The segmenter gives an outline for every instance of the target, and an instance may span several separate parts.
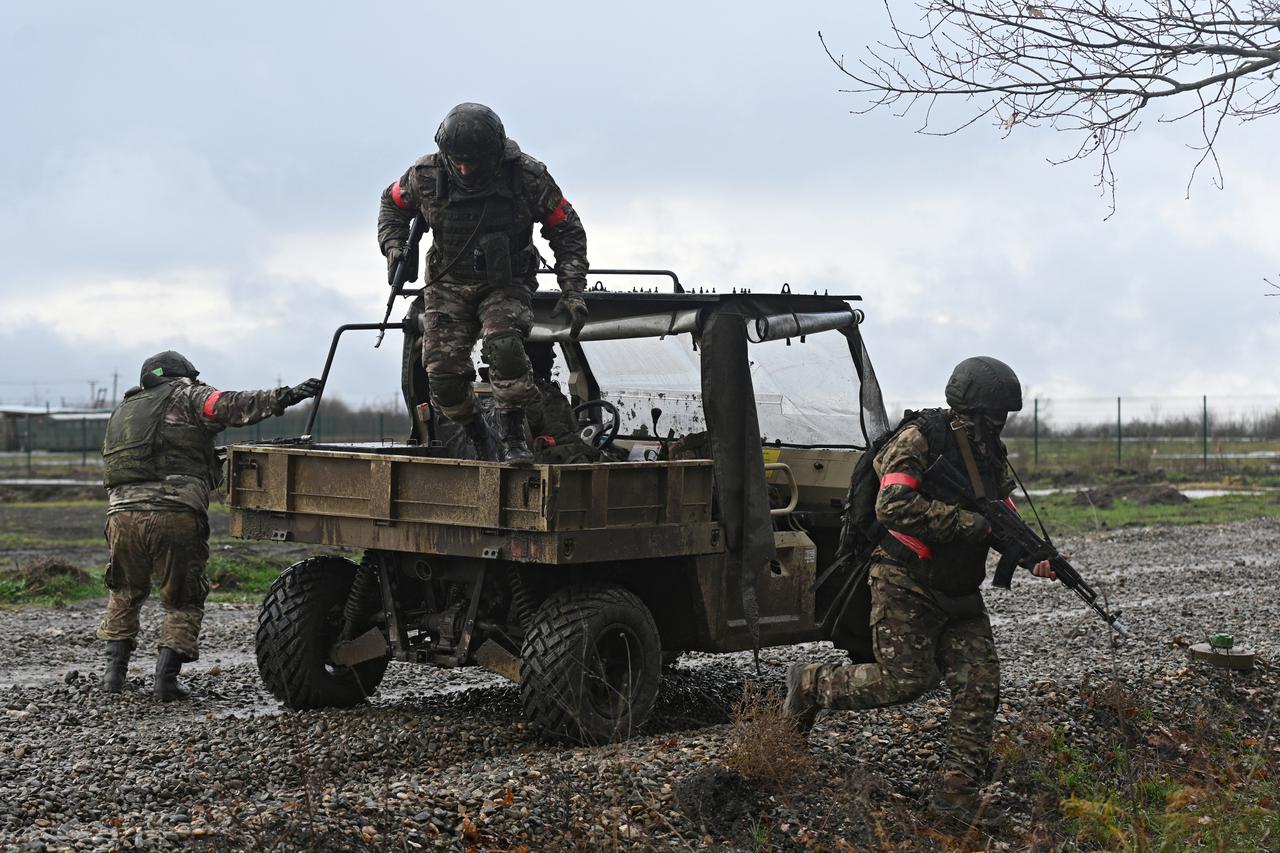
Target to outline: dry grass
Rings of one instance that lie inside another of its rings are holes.
[[[764,691],[749,682],[732,710],[726,763],[745,778],[768,788],[779,790],[790,787],[814,769],[816,763],[805,739],[795,728],[793,721],[784,716],[782,698],[777,692]]]

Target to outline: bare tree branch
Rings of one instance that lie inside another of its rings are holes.
[[[834,55],[820,31],[819,39],[830,60],[857,86],[843,91],[868,97],[859,114],[886,107],[897,116],[923,111],[919,133],[948,136],[988,118],[1007,135],[1019,126],[1051,128],[1080,135],[1081,140],[1068,155],[1051,163],[1095,160],[1099,187],[1109,198],[1114,213],[1115,183],[1112,158],[1125,138],[1141,126],[1141,118],[1155,103],[1188,104],[1156,117],[1162,124],[1194,119],[1197,129],[1193,150],[1200,152],[1189,178],[1187,192],[1202,165],[1212,163],[1215,187],[1224,185],[1215,145],[1227,120],[1244,123],[1280,113],[1280,0],[913,0],[921,19],[915,28],[895,16],[888,0],[883,0],[891,36],[871,46],[852,64]],[[972,114],[948,126],[936,127],[934,107],[940,99],[956,96],[973,104]]]

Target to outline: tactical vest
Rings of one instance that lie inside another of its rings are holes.
[[[198,426],[183,426],[165,423],[165,415],[180,384],[170,380],[148,389],[131,390],[112,414],[106,428],[103,447],[105,486],[109,488],[134,483],[159,481],[170,475],[183,475],[204,480],[210,488],[216,488],[220,479],[220,467],[217,461],[213,436]]]
[[[985,576],[986,557],[990,546],[986,543],[975,543],[959,540],[941,543],[929,542],[932,558],[921,561],[910,549],[887,535],[879,545],[920,580],[944,595],[961,596],[978,591]],[[943,457],[959,471],[968,472],[952,427],[953,413],[946,409],[930,409],[920,412],[916,424],[921,430],[928,446],[928,465]],[[999,442],[992,449],[971,441],[975,462],[986,494],[994,498],[998,493],[1007,459]],[[932,498],[927,477],[920,487],[921,494]]]
[[[420,161],[419,186],[422,207],[425,211],[433,233],[432,244],[428,253],[429,281],[442,275],[446,279],[470,284],[487,282],[487,272],[476,269],[474,254],[480,238],[486,234],[506,233],[509,239],[513,281],[531,286],[539,258],[532,242],[534,216],[525,186],[521,157],[516,148],[514,156],[505,156],[499,167],[499,173],[489,189],[475,193],[466,192],[452,186],[449,173],[440,155],[431,155]]]

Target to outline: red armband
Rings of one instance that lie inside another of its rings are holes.
[[[224,392],[221,391],[213,391],[206,400],[202,409],[202,414],[207,418],[211,420],[216,420],[214,413],[214,408],[217,402]]]
[[[391,199],[399,209],[407,209],[408,203],[404,200],[400,186],[399,181],[395,181],[389,188]]]
[[[549,228],[554,228],[563,222],[567,215],[569,204],[567,200],[563,197],[544,222],[545,226]]]
[[[919,558],[923,560],[931,559],[932,554],[930,548],[927,544],[915,537],[892,530],[888,530],[889,534],[912,551]]]
[[[880,489],[882,490],[890,486],[897,485],[901,485],[906,486],[912,490],[918,490],[920,485],[919,479],[908,474],[900,472],[892,472],[885,475],[881,478]]]

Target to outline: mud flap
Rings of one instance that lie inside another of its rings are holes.
[[[352,640],[335,644],[330,653],[330,659],[337,665],[350,667],[365,661],[383,657],[388,653],[389,647],[380,628],[374,627]]]
[[[521,683],[520,664],[520,658],[490,639],[484,642],[476,651],[473,657],[476,664],[485,669],[495,673],[517,684]]]

